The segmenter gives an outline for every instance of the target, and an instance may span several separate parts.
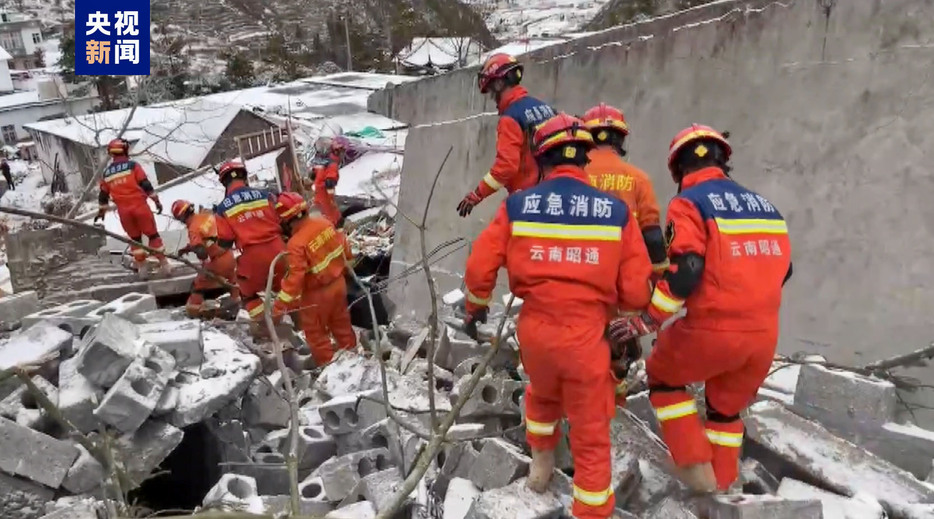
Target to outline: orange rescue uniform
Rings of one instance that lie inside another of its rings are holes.
[[[609,425],[615,411],[609,345],[604,337],[610,308],[618,305],[631,311],[649,304],[651,266],[643,240],[626,204],[591,187],[582,168],[558,165],[543,183],[506,198],[493,220],[475,241],[466,266],[467,310],[470,314],[489,303],[499,267],[506,266],[511,292],[524,300],[517,327],[522,363],[531,380],[525,395],[527,440],[534,450],[554,450],[560,438],[559,420],[566,415],[570,423],[570,443],[575,462],[573,515],[579,518],[609,518],[614,507],[611,473]]]
[[[144,235],[148,238],[148,246],[159,251],[163,250],[164,244],[156,226],[154,216],[148,204],[148,199],[153,192],[153,188],[143,169],[137,162],[119,156],[114,157],[110,165],[104,170],[100,184],[102,206],[106,205],[109,198],[116,206],[121,225],[131,240],[141,242]],[[129,250],[137,262],[142,262],[148,254],[144,249],[132,245]]]
[[[264,301],[258,296],[265,290],[270,264],[279,253],[286,250],[278,218],[268,192],[250,187],[241,180],[234,180],[227,186],[225,198],[215,208],[218,239],[224,241],[234,241],[240,253],[236,263],[237,277],[240,294],[251,318],[257,321],[263,319]],[[272,287],[272,291],[278,291],[282,277],[285,272],[285,260],[280,260],[275,267]]]
[[[332,179],[335,185],[339,179],[339,170],[340,158],[331,154],[330,161],[327,165],[317,172],[314,182],[314,204],[325,218],[333,225],[337,225],[341,218],[341,213],[336,203],[334,194],[329,192],[325,182]]]
[[[204,211],[192,215],[187,224],[189,246],[202,260],[202,266],[208,271],[232,283],[236,283],[236,261],[232,250],[218,245],[218,233],[216,216],[212,212]],[[200,273],[195,279],[192,292],[186,304],[189,315],[198,315],[204,301],[205,291],[220,288],[218,281]],[[230,290],[231,300],[239,302],[240,298],[238,287]]]
[[[684,176],[681,192],[669,203],[666,230],[671,266],[655,288],[648,312],[659,324],[683,308],[687,310],[686,316],[658,333],[657,343],[647,361],[650,398],[675,463],[680,467],[712,462],[719,489],[725,490],[737,479],[739,455],[745,429],[738,414],[751,402],[768,373],[777,346],[779,315],[783,283],[791,275],[791,250],[786,223],[778,210],[765,198],[729,179],[720,168],[709,167]],[[692,253],[705,258],[700,280],[686,295],[671,283],[678,271],[678,257]],[[693,398],[686,390],[685,385],[705,381],[708,414],[705,426],[699,419]]]
[[[535,185],[539,179],[539,170],[532,154],[529,142],[535,126],[555,116],[554,110],[547,104],[529,95],[525,87],[515,86],[503,93],[498,103],[498,109],[500,116],[497,126],[496,155],[493,166],[480,182],[476,190],[481,198],[486,198],[505,186],[509,194]]]
[[[301,325],[317,366],[324,365],[332,359],[334,352],[331,339],[333,335],[339,349],[353,349],[356,345],[356,337],[352,328],[347,302],[347,291],[344,276],[345,260],[350,258],[350,251],[343,234],[335,229],[325,218],[311,216],[296,222],[287,245],[288,255],[288,267],[274,307],[274,315],[280,316],[298,306]]]
[[[642,170],[627,162],[610,146],[598,146],[588,153],[589,163],[585,168],[590,184],[596,188],[613,195],[627,203],[631,210],[644,237],[648,238],[646,231],[660,233],[660,210],[650,177]],[[663,271],[667,266],[667,259],[663,245],[660,241],[656,244],[647,238],[646,242],[651,258],[659,260],[653,263],[653,267],[656,272]],[[658,251],[652,248],[658,246]]]

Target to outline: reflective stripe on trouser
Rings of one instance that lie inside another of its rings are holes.
[[[319,366],[327,363],[333,358],[334,350],[332,343],[332,335],[339,349],[353,349],[356,345],[356,336],[352,328],[347,301],[347,290],[345,278],[341,276],[324,286],[304,287],[299,313],[301,326],[315,362]]]
[[[615,502],[611,487],[610,420],[615,411],[608,345],[605,341],[603,327],[591,324],[602,322],[601,316],[595,316],[591,321],[571,326],[535,316],[527,307],[520,315],[517,331],[522,365],[530,380],[525,393],[526,435],[530,446],[537,450],[550,450],[556,447],[561,433],[557,423],[563,415],[568,418],[571,452],[575,462],[573,516],[583,519],[604,519],[611,516]]]
[[[677,466],[687,466],[711,461],[712,451],[699,416],[693,396],[684,390],[653,390],[650,382],[650,401],[654,409],[661,429],[662,437],[670,451],[674,462]]]
[[[263,299],[260,297],[254,297],[245,301],[244,306],[245,309],[248,313],[250,318],[255,321],[260,321],[264,319],[264,310],[265,308]]]
[[[718,490],[727,490],[738,478],[738,466],[743,439],[744,427],[741,419],[729,422],[707,421],[705,431],[713,452],[712,464],[716,477]]]

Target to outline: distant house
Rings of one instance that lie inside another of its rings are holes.
[[[136,108],[123,136],[131,143],[130,155],[141,164],[155,185],[161,184],[189,172],[236,156],[238,152],[235,137],[277,126],[267,118],[235,105],[214,103],[200,97]],[[106,144],[116,137],[130,114],[131,108],[28,124],[24,125],[35,143],[40,160],[43,177],[50,182],[56,170],[63,175],[69,190],[81,189],[96,173],[94,164],[103,164],[107,162]]]
[[[465,66],[478,59],[483,50],[479,42],[469,37],[446,37],[444,38],[416,38],[405,48],[400,51],[395,58],[397,63],[407,74],[433,74],[446,71]]]
[[[43,41],[40,23],[38,19],[30,19],[24,16],[6,11],[0,11],[0,44],[11,56],[10,69],[23,69],[38,68],[40,64],[36,57],[36,51]]]
[[[97,103],[97,95],[69,96],[68,90],[59,78],[52,76],[33,81],[34,90],[18,92],[14,92],[14,83],[11,78],[11,73],[6,64],[8,55],[0,46],[0,144],[13,145],[29,137],[22,125],[51,117],[60,117],[71,114],[87,114]]]

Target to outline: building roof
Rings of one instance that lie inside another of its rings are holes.
[[[157,161],[192,168],[198,168],[216,141],[241,109],[238,105],[227,105],[209,101],[202,97],[184,100],[144,107],[137,107],[123,137],[132,142],[131,153],[142,161]],[[40,133],[45,133],[99,149],[117,136],[131,110],[127,108],[118,110],[25,124],[24,127]]]
[[[514,56],[518,56],[545,47],[567,42],[569,38],[523,38],[508,43],[498,48],[490,50],[482,55],[478,61],[481,62],[491,55],[498,53],[505,53]]]
[[[0,47],[0,61],[12,60],[12,56],[1,46]]]
[[[467,37],[451,37],[449,38],[414,38],[411,43],[397,54],[396,59],[400,64],[409,67],[428,67],[433,66],[443,68],[456,66],[460,60],[466,63],[478,59],[481,49],[479,42]]]

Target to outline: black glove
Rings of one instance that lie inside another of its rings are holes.
[[[463,218],[469,215],[474,207],[482,201],[482,198],[478,190],[474,190],[466,195],[458,204],[457,209],[459,216]]]
[[[101,206],[99,209],[97,214],[94,219],[92,223],[97,223],[98,221],[102,221],[105,217],[107,210],[107,206]]]
[[[153,201],[155,205],[157,210],[157,214],[162,214],[163,212],[163,207],[160,200],[157,198],[153,198]]]
[[[192,252],[193,252],[192,248],[189,246],[185,246],[177,251],[177,255],[179,256],[183,256]]]
[[[486,306],[470,314],[468,314],[464,322],[465,324],[464,332],[475,341],[479,341],[478,336],[477,323],[486,323],[487,320],[488,310]]]
[[[335,188],[337,183],[337,179],[329,178],[324,181],[324,185],[326,189],[333,189]]]

